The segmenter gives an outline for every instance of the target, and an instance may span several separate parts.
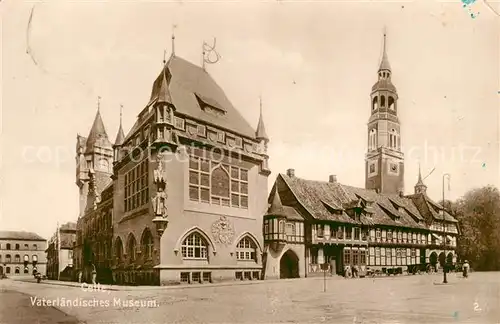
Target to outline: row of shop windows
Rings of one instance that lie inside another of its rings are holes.
[[[12,259],[10,254],[6,254],[3,262],[8,263],[12,263]],[[21,263],[21,259],[20,255],[16,254],[14,257],[14,263]],[[37,255],[32,255],[31,261],[33,262],[37,262],[38,260],[38,259]],[[28,255],[24,255],[23,262],[29,262],[30,260],[29,256]],[[2,262],[2,255],[0,255],[0,262]]]
[[[428,240],[427,235],[422,233],[417,233],[398,231],[376,229],[372,229],[363,231],[358,227],[350,228],[346,228],[342,226],[330,226],[322,224],[316,224],[315,228],[316,232],[316,237],[321,238],[328,236],[332,239],[359,240],[366,240],[369,238],[370,241],[377,242],[409,243],[420,244],[427,244]]]
[[[394,248],[370,247],[368,250],[364,249],[349,249],[347,248],[343,250],[343,261],[346,266],[347,264],[355,265],[407,265],[420,263],[420,249],[411,248]],[[330,259],[335,257],[328,254],[324,255],[324,250],[320,249],[311,249],[311,264],[329,263]]]
[[[240,280],[259,280],[261,279],[259,271],[236,271],[235,274],[235,279]]]
[[[14,270],[14,274],[21,274],[21,268],[19,267],[15,267]],[[5,268],[5,273],[7,274],[11,274],[11,267],[7,266]],[[23,274],[29,274],[29,270],[26,266],[22,271]],[[1,271],[0,271],[1,274],[3,272]],[[0,267],[1,269],[1,265]]]
[[[211,272],[181,272],[180,275],[180,282],[183,283],[198,283],[207,282],[211,283],[212,279]]]
[[[16,244],[14,245],[9,243],[6,243],[4,248],[4,244],[0,244],[0,250],[4,249],[5,250],[21,250],[20,248],[20,244]],[[29,244],[24,244],[23,249],[24,250],[30,250],[30,248]],[[34,251],[38,250],[38,248],[37,244],[33,244],[31,250],[35,250]],[[15,246],[14,247],[14,248],[11,247]]]

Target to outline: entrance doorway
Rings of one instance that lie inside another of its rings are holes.
[[[3,268],[4,267],[0,266],[0,278],[3,274]]]
[[[287,250],[283,255],[280,260],[280,279],[293,278],[299,278],[299,259],[297,255],[291,250]]]
[[[429,259],[430,263],[431,266],[435,269],[436,269],[437,261],[438,258],[436,252],[432,252],[430,255]]]
[[[441,268],[443,268],[445,265],[445,261],[446,261],[445,257],[445,253],[443,252],[441,252],[439,256],[439,263]]]

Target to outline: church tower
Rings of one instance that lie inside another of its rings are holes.
[[[400,126],[398,115],[398,96],[397,91],[391,80],[392,73],[387,54],[386,43],[386,35],[384,31],[382,59],[378,71],[378,80],[372,88],[371,97],[371,115],[368,122],[368,149],[365,160],[366,171],[365,184],[366,189],[373,189],[380,193],[393,194],[401,193],[404,189],[404,157],[401,149]]]
[[[98,109],[91,129],[87,138],[77,135],[76,166],[76,183],[79,188],[79,193],[80,201],[79,200],[80,209],[79,217],[83,216],[90,202],[89,198],[94,201],[98,201],[98,197],[90,197],[100,194],[105,187],[110,183],[113,170],[113,152],[112,145],[108,138],[100,112],[100,103],[98,103]]]

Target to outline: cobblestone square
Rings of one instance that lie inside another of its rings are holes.
[[[38,298],[54,299],[58,298],[109,301],[109,306],[67,306],[58,308],[69,315],[66,319],[76,318],[87,323],[322,323],[500,323],[500,277],[498,273],[473,273],[467,280],[460,278],[459,274],[451,273],[447,285],[441,285],[442,278],[440,274],[356,279],[326,279],[326,292],[321,278],[271,281],[245,285],[182,287],[127,288],[115,291],[84,292],[81,288],[3,280],[0,285],[4,289],[21,292]],[[24,307],[25,315],[20,319],[20,312],[2,311],[1,323],[23,323],[23,318],[33,318],[27,313],[42,314],[38,306]],[[139,305],[132,307],[124,305],[126,300],[137,302],[155,301],[156,305]],[[2,293],[2,302],[5,306],[10,294]],[[49,320],[41,323],[53,323]],[[121,305],[114,301],[121,300]]]

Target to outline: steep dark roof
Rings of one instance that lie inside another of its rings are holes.
[[[117,133],[116,139],[115,140],[114,145],[119,145],[123,144],[124,139],[125,137],[124,132],[122,127],[122,123],[120,121],[119,129]]]
[[[158,76],[153,85],[150,101],[149,105],[160,97],[162,87],[166,74],[168,83],[168,89],[172,102],[177,112],[236,133],[249,138],[255,139],[255,131],[232,104],[226,96],[224,92],[208,73],[204,69],[176,56],[172,56]],[[206,104],[224,112],[220,114],[214,114],[204,111],[200,106],[200,99]]]
[[[279,174],[279,176],[288,186],[296,198],[315,219],[335,221],[349,223],[356,223],[353,219],[348,216],[345,212],[333,213],[328,209],[328,205],[337,210],[342,210],[341,204],[342,204],[343,194],[338,187],[331,183],[301,179],[296,177],[289,177],[284,174]]]
[[[0,231],[0,239],[22,240],[39,241],[45,241],[47,240],[33,232],[21,231]]]
[[[95,117],[93,124],[86,141],[86,153],[92,152],[95,145],[102,147],[107,147],[111,148],[111,144],[108,138],[101,115],[99,110],[98,110]]]
[[[407,197],[411,198],[414,204],[424,218],[428,220],[439,221],[443,221],[443,207],[439,204],[435,202],[431,199],[424,193],[416,194]],[[445,221],[459,223],[456,219],[446,211],[444,211]]]
[[[425,228],[424,219],[412,202],[412,199],[393,195],[379,194],[372,190],[343,185],[337,182],[333,183],[329,182],[308,180],[303,179],[280,174],[277,181],[283,180],[288,186],[295,197],[314,218],[320,220],[326,220],[347,223],[359,223],[367,225],[383,225],[416,228]],[[362,214],[359,221],[354,220],[345,212],[352,208],[362,208],[366,211],[370,211],[371,216]]]
[[[287,216],[284,208],[281,201],[277,188],[276,186],[273,195],[271,204],[266,215],[269,216]]]

